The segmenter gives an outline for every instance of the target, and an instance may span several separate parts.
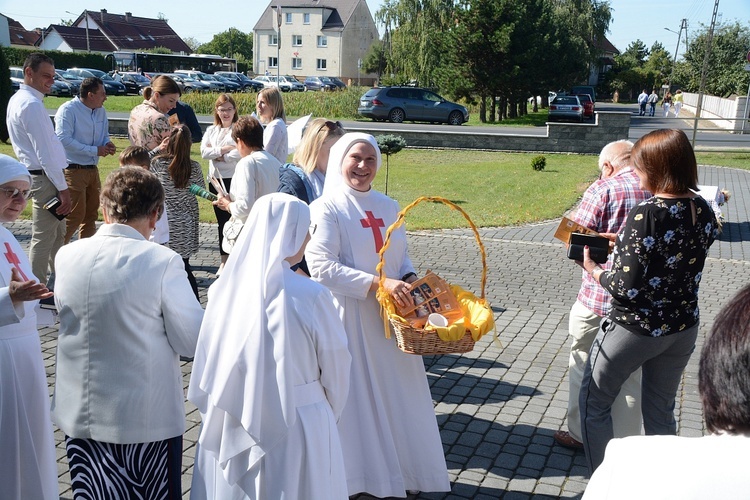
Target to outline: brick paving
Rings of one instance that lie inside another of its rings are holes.
[[[449,494],[421,494],[420,499],[530,499],[579,497],[586,487],[587,473],[583,454],[555,445],[552,435],[565,426],[567,402],[568,312],[575,299],[580,281],[580,269],[566,258],[562,245],[551,237],[559,220],[513,228],[486,228],[480,230],[487,252],[489,273],[486,294],[495,311],[501,348],[489,335],[479,341],[471,354],[424,357],[452,485]],[[734,195],[725,208],[726,221],[723,235],[712,247],[701,286],[701,328],[696,351],[687,368],[677,398],[676,412],[681,436],[701,436],[705,431],[697,388],[698,352],[718,310],[739,288],[750,281],[750,171],[716,167],[700,167],[700,182],[728,188]],[[478,292],[481,266],[473,237],[468,230],[409,232],[411,260],[423,271],[429,268],[450,280]],[[199,283],[201,300],[205,306],[207,288],[213,281],[218,262],[215,225],[201,225],[201,249],[192,261]],[[186,401],[187,430],[184,438],[183,475],[183,498],[188,498],[200,418],[195,406]],[[51,391],[53,386],[57,327],[40,329],[43,353]],[[62,499],[72,498],[67,464],[60,430],[56,432],[60,493]],[[28,245],[31,224],[25,221],[8,225],[23,245]],[[191,363],[182,364],[185,388],[189,379]]]

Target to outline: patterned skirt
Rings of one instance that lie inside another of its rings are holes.
[[[181,474],[182,436],[149,443],[121,444],[104,443],[90,439],[72,438],[66,436],[66,447],[74,500],[92,500],[105,499],[118,500],[141,499],[181,499]]]

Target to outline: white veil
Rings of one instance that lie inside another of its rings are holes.
[[[378,171],[382,163],[382,156],[377,142],[373,136],[365,133],[346,133],[331,147],[323,192],[323,196],[329,196],[340,191],[344,182],[341,169],[344,158],[353,145],[360,142],[368,143],[373,146],[376,152]]]
[[[304,243],[310,224],[309,207],[293,196],[281,193],[273,193],[257,199],[219,280],[212,286],[197,346],[188,395],[204,415],[199,443],[203,451],[213,454],[224,471],[224,478],[233,485],[256,465],[264,455],[284,438],[296,419],[293,382],[290,375],[290,350],[285,333],[288,323],[283,279],[284,259],[296,254]]]

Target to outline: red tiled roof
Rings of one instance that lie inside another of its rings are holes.
[[[40,37],[40,33],[26,30],[19,22],[6,16],[8,21],[10,41],[11,45],[31,46],[31,47],[35,46],[36,42]]]

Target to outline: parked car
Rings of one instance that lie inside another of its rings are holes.
[[[66,82],[71,85],[74,95],[78,95],[80,90],[80,86],[83,80],[83,78],[63,70],[56,69],[56,79],[60,78],[61,80]]]
[[[345,90],[347,89],[347,85],[340,79],[336,77],[329,77],[330,81],[335,84],[338,89],[341,90]]]
[[[78,76],[82,78],[93,77],[98,77],[103,81],[107,95],[126,95],[126,87],[121,83],[116,81],[109,75],[105,72],[97,69],[87,68],[71,68],[65,71]]]
[[[596,101],[596,94],[594,86],[584,85],[578,85],[576,86],[572,86],[570,94],[576,95],[587,94],[591,97],[594,102]]]
[[[174,73],[178,75],[184,75],[193,78],[198,81],[205,83],[209,86],[209,91],[216,92],[226,92],[226,86],[221,82],[215,79],[209,75],[200,71],[188,70],[176,70]]]
[[[202,93],[211,91],[210,85],[206,82],[201,82],[189,76],[182,74],[166,74],[175,81],[180,88],[182,93],[187,94],[187,93],[196,92]]]
[[[363,116],[382,121],[388,120],[394,123],[399,123],[406,120],[411,121],[444,122],[453,125],[460,125],[469,120],[469,113],[466,107],[446,100],[439,95],[427,89],[416,87],[380,87],[370,89],[360,98],[358,113]]]
[[[303,83],[299,81],[296,77],[289,75],[284,75],[279,78],[282,83],[282,85],[287,82],[290,86],[290,91],[297,91],[301,92],[307,90]]]
[[[227,92],[231,92],[233,93],[242,91],[242,85],[239,83],[232,80],[216,74],[210,75],[212,78],[224,84]]]
[[[264,87],[277,87],[283,92],[288,92],[293,89],[293,85],[290,81],[289,83],[282,75],[281,80],[277,81],[277,77],[270,75],[264,75],[254,78],[259,82],[263,83]]]
[[[12,87],[14,92],[20,89],[20,84],[24,84],[23,71],[21,67],[10,67],[10,78]]]
[[[242,73],[238,72],[221,71],[214,74],[231,80],[242,85],[242,92],[254,92],[264,88],[262,83],[248,77]]]
[[[336,86],[331,80],[326,77],[309,76],[304,80],[304,85],[308,90],[319,91],[325,91],[336,90]]]
[[[562,95],[558,94],[552,102],[550,103],[548,115],[548,121],[552,122],[562,119],[568,119],[582,122],[584,118],[583,111],[583,107],[578,96],[572,95]]]
[[[133,94],[142,95],[144,88],[150,86],[150,79],[137,72],[124,72],[120,73],[121,79],[120,81],[125,85],[129,94]]]
[[[595,109],[595,104],[590,95],[586,94],[576,94],[583,107],[583,112],[584,118],[593,118],[594,113]]]

